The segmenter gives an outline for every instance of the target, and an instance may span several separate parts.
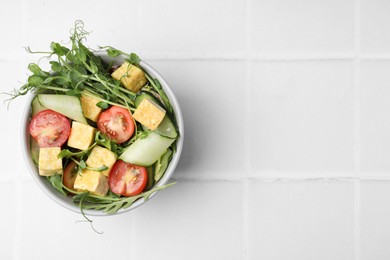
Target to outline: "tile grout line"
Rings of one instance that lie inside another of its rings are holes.
[[[367,54],[353,53],[300,53],[296,54],[282,53],[269,54],[265,53],[255,53],[249,52],[247,53],[222,53],[210,55],[201,53],[197,54],[176,54],[172,53],[162,54],[156,54],[144,55],[145,60],[154,61],[249,61],[260,61],[279,62],[286,61],[284,62],[297,61],[337,61],[354,60],[358,58],[361,60],[376,61],[390,61],[390,53],[369,53]],[[12,52],[4,53],[0,52],[0,62],[7,62],[20,60],[20,58],[25,56],[25,52],[21,50],[20,52]]]
[[[21,250],[22,226],[22,217],[21,219],[22,211],[22,186],[23,184],[21,176],[17,176],[16,181],[16,215],[14,223],[16,224],[15,228],[13,249],[14,259],[18,260],[22,258],[20,254]],[[21,27],[20,29],[23,36],[22,41],[24,40],[26,24],[27,24],[26,17],[27,12],[26,5],[26,0],[21,0],[20,4],[21,14]],[[24,61],[24,56],[20,55],[18,57],[19,62]]]
[[[245,0],[245,55],[244,64],[245,72],[244,70],[245,84],[245,117],[244,122],[246,123],[245,136],[246,136],[244,145],[245,153],[245,177],[243,181],[243,197],[242,195],[243,203],[243,210],[242,214],[243,220],[243,260],[249,260],[249,207],[249,173],[251,170],[251,160],[249,156],[251,152],[250,127],[250,120],[252,116],[251,88],[250,82],[252,74],[251,45],[252,34],[251,21],[251,0]]]
[[[285,182],[310,181],[316,181],[320,182],[325,181],[353,181],[357,180],[372,181],[390,181],[390,176],[382,176],[362,175],[359,177],[337,175],[327,176],[322,176],[316,177],[308,176],[282,177],[284,176],[276,177],[271,177],[263,176],[265,177],[253,176],[229,176],[219,175],[211,176],[213,175],[205,176],[176,176],[172,178],[179,181],[192,181],[199,182],[220,181],[224,181],[228,182],[235,181],[252,180],[268,182],[284,181]],[[19,182],[28,183],[35,183],[30,177],[22,176],[18,176],[17,178]],[[0,183],[6,183],[11,182],[15,180],[15,178],[0,176]]]
[[[354,24],[355,28],[354,37],[354,50],[355,54],[354,65],[354,109],[354,166],[356,175],[356,179],[354,185],[354,255],[355,260],[360,260],[360,217],[361,195],[360,183],[361,167],[361,136],[360,127],[361,123],[360,106],[361,99],[360,86],[360,60],[361,56],[359,55],[361,46],[360,45],[360,32],[361,34],[360,27],[360,0],[355,0],[355,17]]]
[[[22,189],[21,187],[22,185],[17,179],[15,182],[15,189],[16,197],[15,195],[16,201],[16,214],[14,223],[15,225],[14,230],[13,251],[13,259],[20,259],[20,247],[22,234],[22,230],[21,225],[22,225],[21,221],[22,207],[22,199],[21,195]]]
[[[360,116],[360,91],[359,86],[360,86],[359,82],[360,78],[360,61],[358,57],[354,62],[355,78],[355,109],[354,140],[355,144],[354,153],[354,161],[355,165],[354,166],[356,174],[355,187],[355,204],[354,206],[355,210],[354,214],[355,236],[355,260],[360,260],[360,198],[361,200],[360,192],[361,170],[361,155]]]
[[[354,250],[355,260],[360,260],[360,219],[361,199],[361,191],[360,180],[356,178],[354,185],[354,224],[355,228],[354,233],[354,244],[355,252]]]

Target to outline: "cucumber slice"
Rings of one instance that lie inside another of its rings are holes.
[[[172,121],[168,115],[166,114],[164,118],[157,128],[154,131],[163,136],[170,138],[176,138],[178,135],[175,127]]]
[[[139,105],[145,98],[150,100],[158,104],[162,107],[164,107],[158,99],[151,94],[148,93],[144,91],[140,91],[137,95],[134,101],[135,108],[136,107],[140,106]]]
[[[35,97],[32,102],[32,114],[31,114],[33,118],[38,112],[45,110],[46,109],[48,109],[46,107],[42,106],[40,102],[39,101],[38,97]]]
[[[168,114],[166,114],[163,120],[159,125],[154,131],[155,132],[163,136],[171,138],[176,138],[178,135],[177,131],[171,119]],[[163,107],[159,101],[154,96],[143,91],[141,91],[136,97],[134,103],[137,108],[141,102],[145,99],[151,100],[152,101],[158,104]],[[148,130],[146,127],[142,127],[145,131]]]
[[[30,148],[32,159],[35,165],[39,166],[39,154],[40,148],[38,144],[35,139],[34,139],[30,137]]]
[[[171,149],[168,149],[166,153],[162,155],[162,156],[156,163],[154,180],[157,182],[160,180],[167,168],[170,160],[171,159],[172,151]]]
[[[69,118],[82,123],[87,124],[87,121],[83,115],[81,103],[78,97],[74,96],[63,95],[49,94],[39,94],[38,97],[40,104],[47,108],[55,111],[59,113],[64,115]]]
[[[145,138],[137,140],[126,149],[119,158],[120,159],[128,163],[144,166],[149,166],[156,162],[166,151],[167,149],[175,140],[170,138],[164,137],[158,134],[153,132],[149,132]]]

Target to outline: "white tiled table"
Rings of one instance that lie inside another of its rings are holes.
[[[177,185],[160,193],[148,203],[132,212],[115,216],[94,219],[95,228],[104,232],[103,236],[94,233],[87,223],[76,223],[82,216],[63,209],[44,195],[33,182],[23,163],[19,140],[21,114],[26,102],[25,97],[14,101],[9,108],[1,106],[0,195],[1,199],[0,224],[0,259],[102,259],[119,255],[139,259],[253,259],[380,260],[390,259],[390,4],[387,0],[265,0],[131,1],[123,0],[101,1],[17,0],[0,2],[0,59],[1,91],[9,91],[25,80],[27,63],[37,60],[23,51],[23,45],[38,50],[47,50],[51,41],[67,40],[69,30],[76,19],[82,19],[91,32],[87,46],[111,45],[129,52],[135,52],[161,72],[172,87],[182,105],[186,135],[182,158],[174,175]]]

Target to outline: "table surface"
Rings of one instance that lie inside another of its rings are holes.
[[[159,1],[155,0],[139,1],[117,0],[107,1],[37,1],[18,0],[0,2],[0,67],[1,79],[0,92],[9,92],[26,80],[28,63],[37,61],[37,56],[26,54],[23,47],[29,46],[34,50],[48,50],[51,41],[66,42],[75,20],[81,19],[91,33],[86,44],[94,49],[99,45],[111,45],[128,52],[134,52],[158,70],[171,85],[182,107],[185,125],[184,151],[174,176],[178,184],[160,193],[143,206],[129,213],[108,217],[92,217],[94,226],[102,235],[95,233],[81,215],[68,211],[54,203],[35,185],[23,161],[19,140],[22,111],[26,105],[26,97],[15,99],[8,108],[4,104],[0,107],[2,143],[0,181],[1,210],[0,223],[0,259],[7,259],[89,259],[100,259],[120,255],[136,259],[280,259],[353,260],[390,259],[390,95],[390,2],[383,0],[295,0]]]

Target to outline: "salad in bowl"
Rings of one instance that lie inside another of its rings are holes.
[[[33,178],[46,194],[59,204],[73,211],[89,215],[106,215],[128,211],[142,204],[159,191],[173,185],[169,180],[179,160],[183,143],[183,121],[179,105],[169,86],[159,73],[133,53],[128,54],[110,46],[100,47],[98,51],[90,49],[83,43],[87,34],[81,21],[77,21],[71,32],[69,47],[54,42],[50,44],[50,52],[34,52],[28,49],[30,53],[44,54],[49,60],[51,71],[44,71],[38,64],[32,63],[28,67],[32,74],[28,78],[27,83],[13,93],[12,99],[28,93],[29,99],[23,119],[22,140],[26,161]]]

